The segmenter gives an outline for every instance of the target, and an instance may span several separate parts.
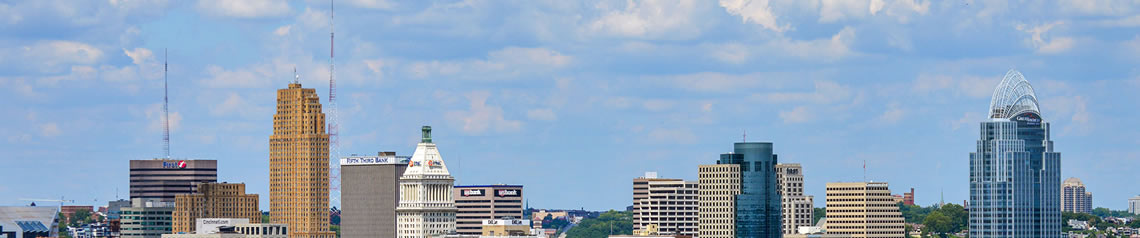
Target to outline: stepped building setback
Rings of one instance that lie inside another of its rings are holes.
[[[329,230],[329,136],[325,131],[325,116],[315,89],[305,88],[296,80],[285,89],[278,89],[277,94],[276,113],[273,117],[273,134],[269,136],[270,182],[270,217],[272,223],[286,224],[290,230],[289,238],[335,238],[335,233]]]
[[[970,181],[969,220],[969,238],[1056,237],[1061,235],[1061,154],[1053,151],[1053,143],[1050,139],[1050,124],[1042,118],[1037,99],[1033,88],[1019,71],[1009,70],[996,89],[990,103],[988,120],[979,123],[980,132],[976,151],[969,154]]]
[[[409,162],[407,169],[400,179],[400,197],[399,204],[396,210],[397,216],[397,238],[422,238],[456,233],[456,214],[457,210],[453,195],[454,179],[450,174],[436,146],[431,137],[431,126],[423,126],[422,131],[422,138]]]

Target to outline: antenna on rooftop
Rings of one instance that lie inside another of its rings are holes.
[[[169,123],[168,100],[168,78],[167,74],[168,70],[168,56],[167,49],[164,48],[164,101],[163,106],[164,120],[163,124],[164,130],[163,140],[164,144],[164,154],[166,159],[170,159],[170,136]]]
[[[294,74],[295,78],[293,82],[294,84],[298,84],[299,82],[299,76],[297,72],[296,66],[294,66]]]
[[[339,116],[336,92],[335,69],[335,31],[335,5],[333,0],[330,0],[330,47],[329,70],[329,101],[328,110],[329,122],[327,125],[327,132],[329,136],[329,147],[330,153],[329,166],[330,190],[331,200],[339,202],[339,191],[340,187],[339,168],[340,149],[339,142]]]

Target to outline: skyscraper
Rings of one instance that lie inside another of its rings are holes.
[[[1061,234],[1060,193],[1060,153],[1053,151],[1053,143],[1050,139],[1050,125],[1042,119],[1037,99],[1032,87],[1018,71],[1010,70],[996,88],[990,103],[988,120],[980,123],[980,137],[977,143],[977,151],[970,153],[970,176],[969,237],[974,238],[1007,237],[1057,237]]]
[[[777,182],[782,201],[782,230],[785,235],[792,234],[796,234],[800,226],[812,226],[814,211],[813,196],[805,196],[803,192],[804,184],[804,178],[802,166],[797,163],[792,163],[788,164],[776,164],[776,170]]]
[[[397,228],[396,219],[396,208],[399,202],[400,179],[408,165],[409,156],[398,156],[393,152],[381,152],[376,156],[350,156],[340,160],[342,212],[341,223],[342,237],[349,238],[374,237],[395,237]]]
[[[730,238],[735,237],[735,217],[736,209],[735,196],[740,193],[740,164],[717,164],[715,165],[700,165],[698,173],[698,237],[707,238]]]
[[[773,144],[769,142],[736,142],[734,146],[734,153],[722,154],[717,164],[739,164],[741,179],[740,194],[736,195],[736,209],[735,220],[736,237],[742,238],[781,237],[782,219],[781,199],[777,185],[775,166],[778,162],[777,155],[773,153]]]
[[[483,228],[486,221],[503,219],[512,220],[523,219],[524,201],[523,185],[511,185],[500,184],[496,185],[472,185],[454,186],[453,196],[457,205],[456,230],[459,235],[476,235],[483,234]]]
[[[423,126],[422,131],[422,141],[418,145],[400,181],[400,197],[399,204],[396,210],[397,216],[397,237],[404,238],[420,238],[431,237],[435,235],[456,233],[456,214],[457,210],[453,195],[454,179],[450,174],[443,160],[431,138],[431,126]]]
[[[1086,213],[1090,213],[1092,209],[1092,194],[1086,191],[1086,189],[1082,182],[1078,178],[1072,177],[1065,180],[1062,184],[1062,197],[1061,195],[1062,206],[1061,210],[1065,212]]]
[[[329,168],[328,164],[329,136],[325,131],[325,119],[318,96],[313,88],[303,88],[299,82],[295,81],[285,89],[278,89],[276,113],[273,118],[273,133],[269,138],[270,160],[270,215],[272,223],[287,224],[290,238],[332,238],[336,234],[329,230]]]

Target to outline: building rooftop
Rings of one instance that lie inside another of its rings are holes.
[[[1040,115],[1039,105],[1033,88],[1020,72],[1011,69],[1003,78],[1003,79],[995,89],[991,101],[989,109],[989,118],[998,119],[1009,119],[1026,112],[1032,112]]]
[[[0,206],[0,225],[8,229],[14,229],[18,228],[24,231],[51,231],[51,227],[57,218],[58,212],[58,208],[49,206]]]

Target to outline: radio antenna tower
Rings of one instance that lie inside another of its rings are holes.
[[[164,154],[166,159],[170,159],[170,136],[169,123],[168,100],[168,78],[167,74],[168,68],[168,55],[167,50],[168,49],[164,48],[164,96],[163,111],[164,115],[163,117],[164,121],[163,123],[164,131],[163,138],[164,148],[163,146]]]
[[[329,205],[339,204],[340,193],[339,188],[340,183],[339,172],[339,160],[340,156],[339,137],[339,123],[338,108],[336,100],[335,62],[335,56],[334,52],[335,46],[335,6],[333,0],[330,0],[330,47],[329,70],[329,115],[331,118],[328,128],[330,152],[329,154],[330,158],[329,163],[330,167],[329,171],[330,181],[330,202],[335,203]]]

